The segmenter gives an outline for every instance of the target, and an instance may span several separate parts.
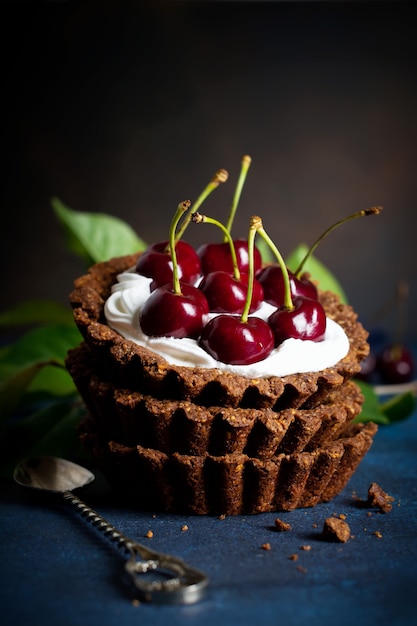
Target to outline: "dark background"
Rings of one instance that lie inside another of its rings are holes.
[[[165,238],[174,209],[183,198],[195,199],[217,168],[227,168],[231,179],[206,202],[205,211],[225,220],[243,154],[250,154],[253,160],[233,234],[245,237],[249,215],[258,214],[284,256],[300,242],[310,243],[331,223],[355,211],[373,205],[384,205],[381,216],[349,223],[324,242],[316,254],[340,279],[365,324],[373,324],[373,315],[395,292],[399,278],[409,283],[408,334],[416,336],[413,316],[417,310],[415,250],[416,246],[417,146],[416,22],[413,3],[399,2],[104,2],[2,3],[2,56],[3,146],[1,266],[3,270],[1,309],[31,298],[50,298],[66,302],[74,279],[85,270],[78,259],[66,252],[61,229],[52,213],[50,198],[55,195],[74,210],[105,212],[123,218],[148,242]],[[198,243],[202,237],[200,228],[187,230],[187,239]],[[394,324],[395,308],[381,320],[388,327]],[[216,235],[205,230],[203,239]]]

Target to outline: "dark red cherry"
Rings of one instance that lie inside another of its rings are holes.
[[[206,298],[211,312],[224,313],[242,313],[244,309],[247,295],[248,280],[248,276],[245,272],[240,274],[240,280],[235,279],[232,273],[219,270],[205,275],[199,285],[199,289],[203,292]],[[260,283],[256,280],[253,281],[253,292],[250,309],[250,313],[256,311],[260,306],[263,300],[263,289]]]
[[[264,298],[266,302],[279,307],[284,304],[285,290],[284,281],[282,271],[279,265],[268,265],[260,270],[256,275],[257,280],[260,282],[264,290]],[[297,279],[293,273],[289,271],[290,289],[292,297],[303,297],[317,300],[318,296],[317,288],[311,281],[304,277]]]
[[[185,283],[181,283],[181,293],[176,293],[173,289],[172,282],[155,289],[147,300],[140,314],[139,322],[143,332],[150,336],[160,336],[180,338],[188,337],[196,339],[199,335],[205,323],[208,310],[208,305],[203,293],[197,288]]]
[[[233,267],[232,258],[230,252],[230,246],[227,241],[222,243],[207,243],[202,245],[198,248],[197,253],[200,259],[202,273],[207,274],[214,271],[220,270],[233,273]],[[233,241],[236,254],[238,267],[241,272],[247,273],[249,268],[249,262],[248,245],[246,239],[237,239]],[[255,273],[261,268],[262,262],[261,255],[258,249],[254,247],[254,269]]]
[[[326,315],[323,307],[319,301],[300,297],[293,298],[294,309],[290,310],[280,307],[269,316],[268,321],[275,337],[275,346],[279,345],[285,340],[290,338],[315,341],[316,342],[321,341],[324,337],[326,329]]]
[[[377,360],[375,355],[372,349],[367,356],[362,360],[360,372],[355,377],[366,382],[370,382],[373,380],[376,370]]]
[[[136,265],[136,272],[153,279],[151,289],[164,285],[172,280],[173,276],[173,268],[172,259],[168,247],[168,241],[163,241],[152,244],[148,247],[139,258]],[[194,284],[201,272],[200,261],[196,252],[192,246],[186,242],[181,240],[176,243],[175,248],[177,258],[179,279],[185,283]]]
[[[227,364],[238,365],[248,365],[265,359],[270,353],[274,347],[274,337],[270,327],[265,321],[257,317],[249,317],[245,323],[239,316],[223,314],[212,318],[205,326],[202,331],[199,342],[201,346],[215,359]]]
[[[383,381],[388,384],[399,384],[409,382],[412,378],[414,371],[414,364],[412,354],[404,345],[398,344],[390,344],[382,351],[377,360],[377,368]]]

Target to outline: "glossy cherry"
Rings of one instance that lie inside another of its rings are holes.
[[[188,337],[196,339],[199,335],[205,323],[208,310],[208,304],[201,290],[186,283],[180,283],[181,293],[174,291],[172,282],[155,289],[150,295],[140,313],[139,322],[143,332],[150,336],[183,338]]]
[[[199,341],[200,345],[215,359],[224,363],[235,365],[248,365],[264,359],[268,356],[274,347],[274,336],[270,327],[265,321],[257,317],[250,317],[244,322],[240,316],[221,314],[211,319],[203,329]]]
[[[412,379],[414,371],[414,364],[411,352],[403,344],[390,344],[383,349],[377,360],[377,368],[383,381],[388,384],[399,384],[408,382]]]
[[[163,241],[152,244],[148,247],[139,258],[136,265],[136,272],[153,279],[151,289],[152,290],[171,281],[173,277],[173,267],[172,258],[169,250],[168,241]],[[199,257],[193,247],[185,241],[180,240],[175,245],[175,249],[178,266],[178,275],[180,280],[184,283],[194,284],[200,275],[201,270]]]
[[[269,316],[268,322],[272,329],[275,339],[275,346],[277,346],[285,340],[289,338],[309,340],[317,342],[324,339],[326,328],[326,315],[323,307],[319,301],[300,297],[293,298],[293,308],[280,307]]]
[[[236,279],[232,273],[219,270],[205,275],[199,285],[199,289],[203,292],[206,298],[211,312],[222,313],[242,313],[244,309],[245,305],[248,287],[248,275],[240,272],[240,280]],[[252,313],[259,308],[264,298],[263,289],[260,283],[254,279],[251,303],[249,311]]]
[[[201,265],[201,270],[203,274],[207,274],[219,270],[233,273],[233,263],[230,251],[230,246],[228,242],[222,243],[206,243],[200,246],[197,250]],[[249,260],[248,245],[246,239],[235,239],[233,241],[236,254],[238,267],[241,272],[248,273],[249,269]],[[254,251],[254,265],[255,273],[261,268],[262,262],[260,251],[255,246]]]
[[[264,290],[264,298],[266,302],[279,307],[284,304],[285,292],[285,284],[283,274],[281,268],[277,263],[263,268],[257,273],[256,278],[261,284]],[[316,286],[309,280],[305,277],[297,278],[292,272],[288,271],[290,284],[291,296],[295,298],[299,296],[314,299],[318,299],[318,292]]]

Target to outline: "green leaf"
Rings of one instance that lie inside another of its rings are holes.
[[[412,392],[407,392],[393,397],[380,405],[380,409],[387,418],[390,423],[401,421],[410,416],[414,411],[416,403],[416,398]]]
[[[10,426],[0,443],[0,473],[5,476],[11,476],[16,463],[23,458],[43,454],[70,458],[74,456],[85,456],[77,436],[76,428],[81,418],[85,413],[85,407],[80,404],[75,403],[73,398],[69,398],[63,401],[54,402],[32,413],[28,417],[18,420]]]
[[[114,257],[130,254],[145,249],[146,245],[143,240],[139,238],[131,227],[124,221],[116,217],[100,213],[92,213],[75,211],[66,206],[57,198],[53,198],[51,202],[56,216],[64,228],[68,249],[80,257],[89,266],[94,263],[106,261]]]
[[[13,344],[0,351],[0,417],[7,417],[17,405],[27,390],[42,390],[59,395],[66,394],[74,390],[74,386],[70,377],[65,368],[65,361],[68,350],[79,344],[81,336],[75,325],[71,327],[58,325],[39,327],[30,331]],[[61,373],[54,372],[52,368],[61,368]]]
[[[0,326],[16,326],[42,324],[55,324],[74,325],[74,320],[72,311],[70,308],[53,301],[47,300],[28,300],[6,311],[0,313]]]
[[[4,419],[13,413],[13,412],[19,404],[23,396],[33,379],[37,374],[42,365],[43,364],[34,364],[21,369],[6,379],[1,381],[0,386],[0,418]]]
[[[340,283],[334,275],[314,256],[310,256],[304,266],[303,270],[310,273],[312,279],[318,282],[320,289],[324,291],[328,290],[338,294],[342,302],[346,303],[347,299],[346,295]],[[294,249],[286,259],[286,263],[291,271],[295,271],[305,256],[309,248],[305,244],[301,244]]]
[[[364,401],[361,412],[353,421],[356,423],[363,423],[371,421],[378,424],[389,424],[389,418],[382,412],[377,394],[376,394],[371,385],[359,380],[355,380],[355,382],[360,388],[364,396]]]

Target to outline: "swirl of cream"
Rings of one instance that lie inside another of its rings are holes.
[[[214,359],[198,345],[197,341],[189,338],[149,337],[142,332],[139,322],[140,312],[150,293],[150,279],[140,275],[132,269],[119,275],[117,283],[113,286],[112,293],[105,303],[105,314],[108,325],[125,338],[158,354],[172,364],[183,366],[203,368],[213,368],[251,378],[263,378],[308,372],[316,372],[334,365],[348,353],[349,341],[343,329],[331,319],[327,319],[325,339],[318,342],[289,339],[273,350],[265,360],[249,365],[228,365]],[[260,309],[253,314],[266,320],[275,308],[264,301]]]

